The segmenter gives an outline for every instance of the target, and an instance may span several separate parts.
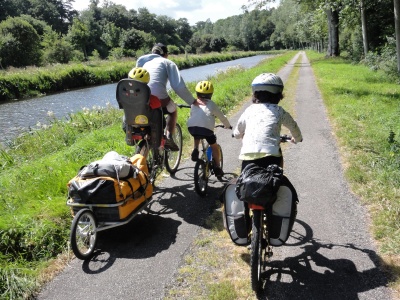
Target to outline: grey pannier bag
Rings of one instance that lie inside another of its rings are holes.
[[[249,245],[250,241],[251,221],[249,215],[249,211],[245,202],[239,200],[235,192],[236,182],[237,179],[232,179],[225,187],[220,197],[220,199],[223,204],[223,212],[222,210],[224,227],[227,231],[231,239],[236,245],[245,246]]]
[[[269,243],[273,246],[281,246],[285,244],[289,237],[293,227],[297,214],[297,205],[299,201],[298,198],[297,193],[294,187],[286,176],[282,176],[281,184],[276,194],[276,199],[272,206],[272,209],[269,209],[268,220]]]

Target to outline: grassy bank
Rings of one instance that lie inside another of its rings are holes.
[[[49,67],[39,68],[30,67],[22,69],[15,69],[6,71],[0,71],[0,102],[3,101],[33,97],[72,89],[117,82],[126,76],[130,69],[134,66],[136,61],[132,58],[118,61],[92,61],[85,63],[77,63],[64,65],[60,64]],[[229,53],[213,53],[198,55],[170,55],[169,58],[177,64],[180,69],[184,69],[192,67],[242,58],[265,53],[255,52],[233,52]]]
[[[50,126],[41,126],[29,133],[14,140],[7,149],[0,149],[0,234],[0,299],[23,299],[35,292],[48,278],[48,272],[57,257],[68,250],[67,244],[71,217],[66,202],[66,183],[74,176],[81,166],[100,158],[108,151],[113,150],[125,155],[132,155],[132,149],[125,144],[121,125],[122,111],[108,106],[103,108],[97,107],[73,115],[66,121],[55,120],[49,112]],[[266,69],[265,65],[247,70],[232,68],[212,79],[215,86],[214,98],[226,114],[250,94],[250,83],[255,76]],[[270,72],[276,71],[292,57],[294,53],[289,53],[270,60],[266,63]],[[179,123],[183,125],[185,138],[189,138],[185,125],[189,110],[179,110]],[[194,83],[188,85],[194,92]]]

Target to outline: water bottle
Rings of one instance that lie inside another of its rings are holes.
[[[212,150],[211,146],[208,146],[206,153],[208,161],[211,161],[212,159]]]

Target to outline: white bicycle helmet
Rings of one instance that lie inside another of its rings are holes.
[[[253,92],[260,91],[267,91],[271,93],[276,94],[281,93],[283,90],[284,86],[283,82],[280,77],[272,73],[262,73],[255,78],[252,83],[252,90]]]

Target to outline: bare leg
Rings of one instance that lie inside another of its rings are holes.
[[[201,139],[194,139],[194,149],[198,149],[199,148],[200,140]]]
[[[220,155],[218,143],[213,143],[215,144],[210,145],[212,149],[212,152],[213,158],[216,164],[216,166],[220,167]]]
[[[166,122],[166,135],[168,139],[170,136],[174,131],[177,119],[177,111],[175,111],[172,113],[167,115]]]

